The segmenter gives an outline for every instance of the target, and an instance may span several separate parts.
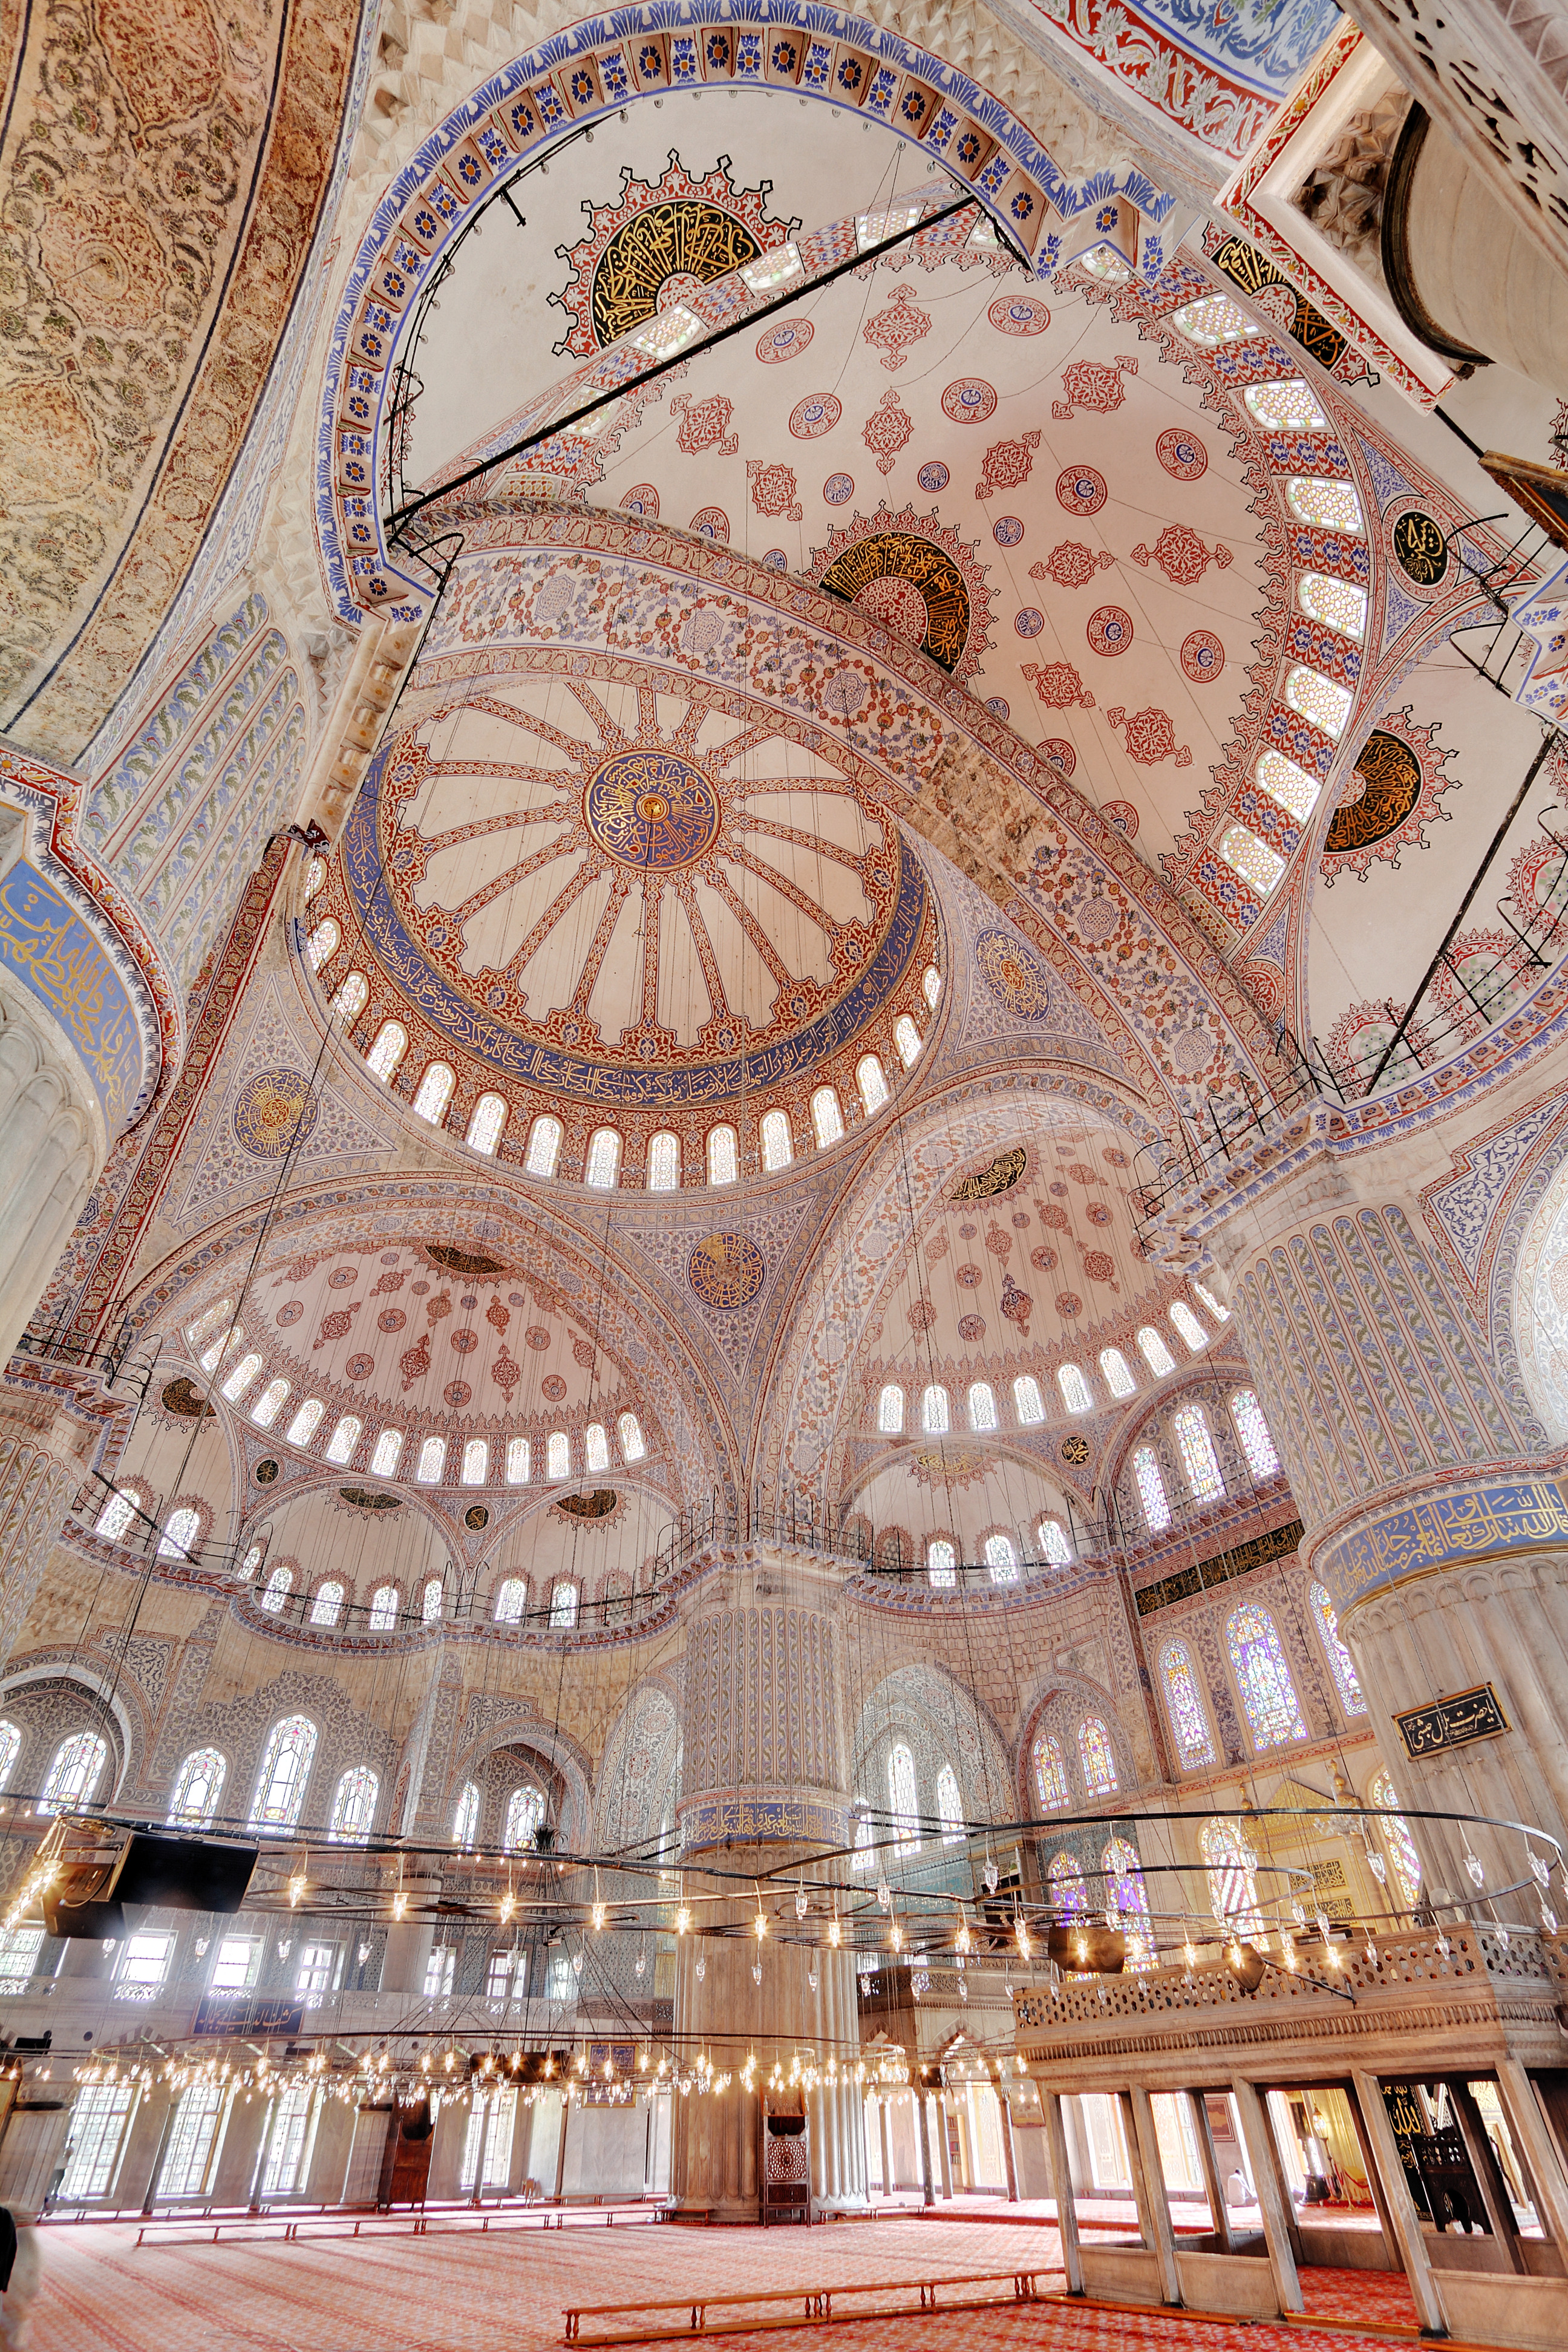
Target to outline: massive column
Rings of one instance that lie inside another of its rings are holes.
[[[828,1943],[829,1906],[814,1883],[813,1852],[845,1846],[849,1835],[847,1743],[844,1726],[837,1570],[818,1558],[773,1547],[718,1558],[694,1591],[687,1612],[680,1829],[695,1924],[730,1931],[681,1937],[678,1947],[674,2026],[684,2058],[709,2047],[716,2069],[735,2076],[726,2095],[675,2101],[672,2186],[682,2205],[735,2221],[757,2218],[761,2096],[742,2087],[743,2062],[753,2052],[763,2080],[776,2059],[852,2074],[859,2048],[853,1953]],[[820,2211],[864,2206],[866,2188],[858,2085],[827,2082],[807,2095],[813,2201]],[[808,1916],[796,1919],[795,1886],[805,1888]],[[752,1929],[760,1906],[769,1930],[760,1941]]]
[[[28,1364],[25,1373],[0,1381],[0,1667],[6,1661],[36,1594],[48,1552],[73,1498],[102,1447],[107,1422],[114,1410],[73,1374]]]
[[[102,1111],[79,1055],[66,1034],[33,997],[0,965],[0,1363],[14,1350],[40,1299],[61,1250],[104,1162],[109,1140]]]

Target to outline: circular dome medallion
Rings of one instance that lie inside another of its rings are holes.
[[[1042,1018],[1050,1008],[1050,985],[1045,971],[1019,940],[996,929],[983,932],[975,943],[975,959],[989,989],[1005,1009],[1018,1017],[1033,1020]]]
[[[765,1262],[760,1249],[747,1235],[731,1232],[718,1232],[708,1236],[691,1251],[687,1275],[691,1287],[706,1306],[730,1311],[744,1307],[755,1297],[765,1277]]]
[[[718,835],[721,818],[720,802],[711,783],[695,766],[671,753],[640,750],[615,753],[593,776],[584,796],[584,823],[596,845],[621,864],[644,871],[667,872],[690,865],[705,854]]]
[[[259,1160],[282,1159],[297,1140],[303,1142],[313,1130],[319,1112],[316,1097],[306,1079],[295,1070],[282,1069],[260,1072],[246,1082],[233,1106],[232,1123],[236,1139],[245,1151]]]

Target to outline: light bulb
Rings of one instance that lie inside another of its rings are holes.
[[[972,1939],[966,1918],[961,1915],[960,1924],[955,1939],[955,1948],[960,1954],[968,1954],[972,1948]]]
[[[818,1978],[816,1970],[811,1969],[808,1972],[807,1981],[809,1990],[815,1994],[818,1987]]]
[[[584,1963],[584,1955],[580,1949],[572,1956],[572,1965],[574,1975],[580,1978]]]
[[[879,1876],[876,1889],[876,1897],[879,1907],[885,1915],[890,1913],[892,1898],[890,1885],[885,1875]]]
[[[890,1945],[894,1952],[901,1951],[903,1941],[903,1932],[900,1923],[894,1922],[890,1930]]]
[[[646,1954],[643,1950],[639,1949],[635,1967],[635,1973],[640,1979],[646,1973],[647,1960]]]
[[[500,1916],[503,1922],[510,1921],[516,1908],[516,1897],[510,1888],[500,1905]]]
[[[1539,1885],[1544,1889],[1549,1883],[1551,1865],[1549,1862],[1531,1849],[1527,1848],[1530,1867]]]
[[[808,1900],[804,1885],[797,1885],[795,1900],[795,1915],[798,1920],[804,1920],[807,1915]]]
[[[958,1987],[959,1998],[961,2002],[967,2002],[969,1996],[967,1984],[966,1980],[961,1979]]]
[[[394,1919],[401,1922],[406,1916],[408,1898],[406,1895],[400,1891],[395,1895],[392,1907]]]
[[[689,1930],[690,1923],[690,1916],[688,1907],[683,1905],[678,1910],[676,1923],[678,1936],[684,1936]]]
[[[1465,1857],[1465,1867],[1473,1883],[1479,1889],[1484,1884],[1485,1876],[1484,1867],[1479,1857],[1467,1846]]]
[[[695,1965],[694,1974],[697,1981],[701,1984],[705,1977],[705,1956],[700,1953]]]
[[[999,1870],[994,1860],[988,1858],[983,1871],[983,1879],[987,1894],[994,1896],[999,1881]]]
[[[1031,1947],[1027,1926],[1021,1915],[1016,1922],[1016,1939],[1020,1956],[1026,1961],[1031,1958]]]
[[[761,1986],[763,1973],[760,1959],[753,1963],[751,1971],[754,1985]]]
[[[767,1918],[760,1908],[753,1920],[753,1931],[760,1943],[767,1935]]]
[[[831,1948],[837,1949],[841,1946],[841,1928],[838,1917],[835,1915],[829,1923],[828,1931],[828,1940]]]
[[[592,1926],[596,1932],[602,1930],[605,1925],[606,1907],[603,1902],[595,1900],[592,1907]]]
[[[1365,1858],[1370,1868],[1381,1885],[1386,1885],[1387,1874],[1386,1864],[1383,1856],[1369,1848],[1366,1852]]]
[[[291,1908],[297,1908],[306,1891],[306,1880],[303,1874],[298,1874],[289,1880],[289,1901]]]

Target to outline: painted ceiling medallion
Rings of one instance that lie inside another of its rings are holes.
[[[233,1107],[232,1122],[236,1141],[252,1158],[266,1160],[281,1160],[296,1143],[307,1139],[317,1123],[319,1103],[307,1080],[298,1072],[287,1068],[258,1073],[243,1085]]]
[[[670,753],[641,750],[614,754],[591,780],[584,796],[584,821],[592,839],[611,857],[640,873],[668,872],[691,865],[710,848],[721,824],[721,803],[712,785],[698,768]]]
[[[687,1272],[690,1286],[703,1303],[717,1309],[734,1310],[748,1305],[756,1296],[765,1279],[766,1266],[762,1251],[746,1234],[721,1231],[708,1236],[692,1250]]]
[[[975,942],[975,958],[983,977],[999,1003],[1016,1017],[1032,1020],[1043,1018],[1049,1010],[1051,992],[1047,974],[1023,941],[1015,935],[996,929],[983,932]]]
[[[972,676],[991,644],[992,596],[985,584],[989,568],[976,562],[977,546],[961,541],[954,529],[909,507],[895,514],[884,503],[872,517],[857,515],[849,525],[833,533],[826,549],[814,551],[807,577],[917,646],[960,680]]]
[[[1440,751],[1436,744],[1436,725],[1422,725],[1413,720],[1411,706],[1384,713],[1370,735],[1342,788],[1324,840],[1321,871],[1328,886],[1347,869],[1363,881],[1375,860],[1397,866],[1401,851],[1408,845],[1425,846],[1426,826],[1445,817],[1437,798],[1459,780],[1443,772],[1456,752]]]
[[[737,190],[730,177],[730,158],[721,157],[710,173],[699,180],[689,175],[672,149],[668,168],[658,183],[645,182],[626,172],[620,201],[603,206],[584,205],[591,219],[591,233],[575,246],[557,247],[559,257],[572,264],[573,278],[549,299],[573,315],[573,325],[555,349],[557,355],[590,356],[695,289],[733,271],[786,241],[801,224],[769,217],[766,203],[773,183],[765,180],[751,190]]]
[[[1020,1146],[995,1157],[983,1169],[963,1179],[949,1197],[952,1203],[973,1202],[999,1196],[1016,1187],[1025,1174],[1027,1163],[1027,1149]]]

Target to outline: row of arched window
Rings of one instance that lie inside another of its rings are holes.
[[[893,1743],[888,1756],[888,1811],[895,1845],[900,1853],[916,1853],[922,1846],[923,1826],[917,1772],[912,1748],[904,1741]],[[944,1762],[937,1772],[934,1788],[939,1838],[943,1844],[962,1843],[968,1833],[957,1776],[951,1764]],[[874,1832],[868,1815],[860,1816],[850,1865],[857,1870],[870,1868],[876,1858]]]
[[[316,1586],[304,1622],[310,1627],[334,1631],[342,1622],[348,1596],[342,1580],[330,1576]],[[401,1587],[388,1580],[374,1589],[365,1622],[371,1633],[393,1632],[405,1620]],[[552,1629],[573,1630],[578,1622],[580,1589],[576,1580],[561,1577],[551,1585],[549,1621]],[[280,1614],[294,1591],[293,1564],[280,1560],[271,1570],[257,1597],[258,1606],[269,1614]],[[493,1614],[498,1624],[520,1623],[527,1611],[528,1588],[525,1579],[512,1577],[503,1580],[496,1591]],[[424,1626],[440,1622],[446,1612],[446,1584],[442,1576],[431,1576],[422,1585],[416,1622]],[[251,1557],[259,1565],[258,1552]]]
[[[246,1828],[253,1834],[291,1832],[300,1823],[318,1738],[318,1727],[308,1717],[299,1714],[282,1718],[269,1730],[253,1790]],[[170,1826],[196,1829],[210,1825],[217,1817],[228,1774],[227,1758],[216,1747],[205,1747],[190,1753],[180,1765],[166,1817]],[[327,1837],[336,1843],[364,1843],[371,1835],[380,1790],[379,1776],[366,1764],[345,1769],[336,1784],[328,1819]]]
[[[523,1784],[510,1792],[507,1802],[502,1843],[505,1852],[519,1853],[531,1849],[547,1811],[543,1793],[532,1784]],[[477,1844],[480,1824],[481,1799],[478,1785],[470,1781],[463,1785],[455,1812],[451,1834],[452,1843],[463,1851],[471,1851]]]
[[[1089,1713],[1077,1723],[1075,1738],[1076,1755],[1084,1791],[1090,1800],[1117,1792],[1119,1782],[1114,1751],[1109,1729],[1103,1717]],[[1067,1811],[1075,1802],[1068,1779],[1068,1759],[1061,1737],[1042,1727],[1033,1742],[1032,1759],[1037,1793],[1043,1811]]]
[[[1226,1486],[1205,1408],[1195,1402],[1180,1408],[1172,1417],[1171,1427],[1191,1501],[1200,1507],[1225,1497]],[[1254,1391],[1245,1388],[1232,1393],[1227,1402],[1237,1439],[1254,1480],[1260,1483],[1279,1475],[1279,1461],[1268,1425]],[[1136,1447],[1132,1456],[1132,1473],[1146,1528],[1152,1535],[1165,1532],[1173,1524],[1173,1513],[1158,1457],[1152,1444]]]
[[[1308,1738],[1308,1730],[1289,1666],[1271,1612],[1258,1604],[1247,1601],[1231,1612],[1225,1627],[1226,1648],[1255,1748],[1259,1751]],[[1217,1747],[1190,1647],[1185,1640],[1173,1636],[1158,1652],[1158,1665],[1180,1762],[1190,1769],[1217,1763]],[[1338,1633],[1337,1616],[1324,1586],[1315,1581],[1309,1586],[1309,1604],[1345,1716],[1364,1716],[1368,1709],[1351,1655]]]

